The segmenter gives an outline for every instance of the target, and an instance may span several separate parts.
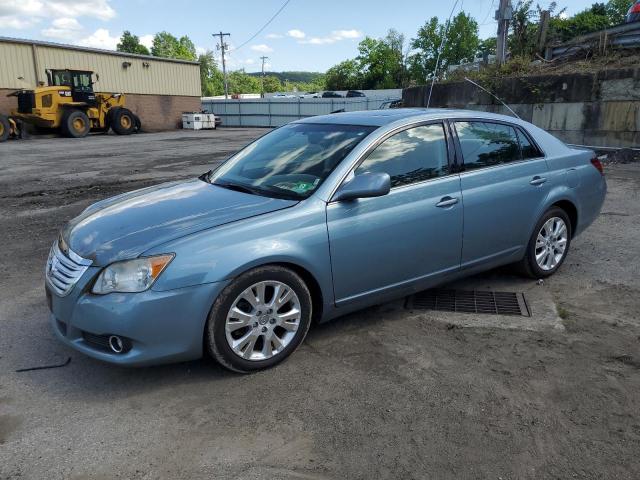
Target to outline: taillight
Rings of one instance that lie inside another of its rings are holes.
[[[599,171],[601,175],[604,175],[604,171],[603,166],[599,159],[596,157],[595,157],[591,159],[591,164]]]
[[[628,14],[636,13],[640,13],[640,3],[635,3],[629,10]]]

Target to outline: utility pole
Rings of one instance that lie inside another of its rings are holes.
[[[497,39],[497,47],[496,51],[497,59],[497,63],[500,65],[504,63],[506,59],[507,49],[507,40],[509,27],[509,23],[512,17],[512,8],[510,0],[500,0],[499,8],[496,12],[495,18],[498,22]]]
[[[224,33],[221,31],[217,34],[212,34],[213,37],[219,36],[220,40],[218,45],[215,47],[222,52],[221,53],[222,62],[224,85],[225,99],[229,98],[228,97],[228,83],[227,78],[225,56],[225,52],[228,48],[228,45],[224,41],[224,36],[230,36],[230,33]]]
[[[270,57],[265,56],[261,56],[260,58],[262,61],[262,98],[264,98],[265,90],[264,86],[265,74],[265,61]]]

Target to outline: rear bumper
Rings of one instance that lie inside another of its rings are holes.
[[[51,295],[51,308],[50,323],[55,334],[63,343],[95,359],[124,366],[142,366],[190,360],[200,358],[203,353],[203,334],[208,314],[213,302],[225,284],[221,283],[211,283],[196,286],[160,292],[151,290],[133,294],[94,295],[89,293],[59,297],[48,290],[47,295]],[[116,354],[95,342],[96,337],[108,338],[109,334],[125,338],[130,347],[125,353]]]

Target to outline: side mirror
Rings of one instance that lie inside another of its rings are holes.
[[[362,198],[376,197],[383,196],[389,193],[391,184],[389,174],[385,173],[364,173],[355,176],[348,182],[342,185],[333,197],[333,201],[344,201]]]

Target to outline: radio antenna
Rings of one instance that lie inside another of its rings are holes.
[[[491,92],[477,83],[471,80],[467,77],[464,77],[465,80],[470,83],[479,88],[490,95],[497,100],[511,112],[516,118],[521,119],[517,113],[512,109],[504,102],[501,99]]]

